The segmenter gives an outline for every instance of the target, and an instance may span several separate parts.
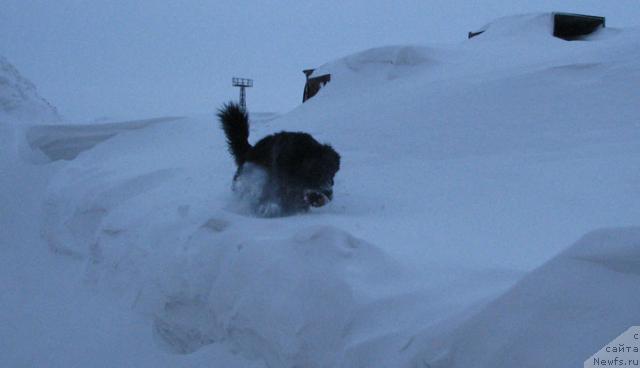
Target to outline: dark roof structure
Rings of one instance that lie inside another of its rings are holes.
[[[331,79],[331,74],[326,74],[315,77],[310,77],[314,71],[314,69],[306,69],[302,71],[306,77],[306,81],[304,89],[303,98],[303,103],[309,99],[317,94],[322,87],[328,83]]]
[[[594,32],[599,28],[605,28],[605,17],[578,14],[564,13],[554,13],[554,29],[553,36],[570,41],[573,40],[578,40],[583,37]]]
[[[579,40],[583,37],[592,33],[598,29],[605,27],[605,18],[600,16],[595,16],[579,14],[556,12],[552,14],[554,22],[553,36],[569,41]],[[475,32],[468,32],[468,38],[470,39],[486,32],[483,30]]]

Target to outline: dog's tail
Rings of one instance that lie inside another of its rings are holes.
[[[249,126],[248,115],[246,111],[236,103],[230,102],[223,105],[218,111],[217,115],[219,119],[226,136],[229,151],[233,156],[237,165],[242,165],[245,161],[246,154],[250,150],[251,146],[248,141],[249,133]]]

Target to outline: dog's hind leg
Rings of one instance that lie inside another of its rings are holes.
[[[284,213],[281,198],[279,191],[279,187],[276,180],[270,176],[263,183],[261,194],[257,203],[254,209],[254,212],[261,217],[275,217],[282,216]]]

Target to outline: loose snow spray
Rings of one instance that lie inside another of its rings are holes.
[[[274,189],[269,185],[268,178],[268,174],[265,169],[250,163],[245,163],[234,179],[232,187],[234,194],[234,201],[232,209],[243,214],[247,214],[256,215],[264,217],[272,217],[280,215],[282,211]]]

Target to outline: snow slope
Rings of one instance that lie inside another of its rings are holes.
[[[57,123],[61,120],[56,109],[37,93],[36,87],[27,79],[11,64],[0,54],[0,153],[4,158],[0,163],[4,165],[12,161],[16,152],[20,150],[22,141],[20,137],[24,135],[24,131],[28,125]]]
[[[52,123],[60,120],[57,110],[38,94],[35,86],[27,79],[22,76],[16,68],[0,55],[0,122],[12,121],[27,122],[31,123],[38,122],[43,122]]]
[[[640,278],[640,227],[631,227],[600,230],[590,233],[568,249],[538,269],[528,275],[512,289],[494,301],[457,331],[451,357],[456,366],[510,366],[553,367],[557,366],[578,367],[590,356],[638,321],[637,311],[640,307],[640,295],[637,291]]]
[[[457,45],[391,46],[361,52],[321,66],[315,73],[332,73],[332,81],[316,96],[292,112],[252,125],[251,140],[278,130],[303,130],[333,145],[344,158],[336,180],[334,203],[305,215],[267,220],[246,215],[230,195],[230,183],[234,168],[213,115],[175,120],[70,127],[35,127],[23,132],[23,145],[32,153],[12,158],[13,179],[0,179],[4,193],[14,192],[5,208],[24,210],[4,214],[1,223],[20,230],[0,238],[8,249],[3,280],[11,329],[0,332],[0,366],[89,364],[102,366],[337,367],[566,367],[568,362],[579,364],[618,334],[637,322],[633,313],[637,308],[640,238],[637,227],[594,232],[566,250],[577,239],[597,228],[638,225],[640,202],[638,187],[639,137],[640,29],[606,29],[581,42],[566,42],[552,37],[549,13],[508,17],[490,24],[482,35]],[[22,186],[22,171],[33,176],[34,188]],[[32,235],[35,228],[42,229],[42,240]]]

